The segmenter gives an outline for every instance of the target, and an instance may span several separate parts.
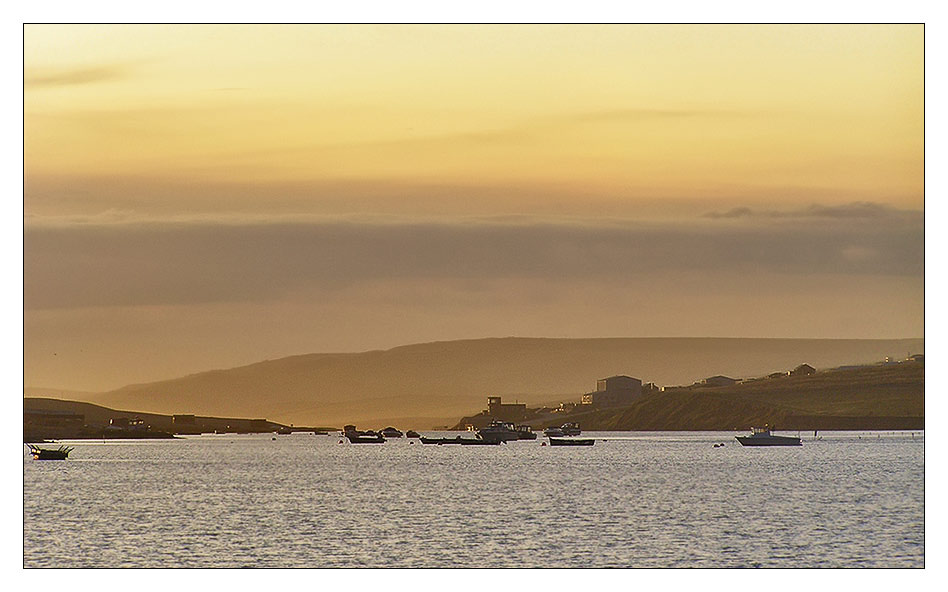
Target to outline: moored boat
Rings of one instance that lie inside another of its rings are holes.
[[[545,429],[543,434],[548,437],[578,436],[582,433],[578,423],[574,422],[568,422],[559,427],[552,426]]]
[[[385,443],[385,438],[381,434],[370,431],[359,434],[348,433],[346,436],[350,443],[354,444],[371,443]]]
[[[504,444],[507,442],[503,440],[490,440],[476,439],[462,438],[459,443],[462,445],[474,446],[487,445],[495,445]]]
[[[533,430],[531,426],[523,425],[516,425],[515,429],[518,435],[518,440],[537,440],[537,434]]]
[[[505,442],[520,439],[520,435],[513,425],[509,423],[494,420],[488,426],[477,431],[477,436],[484,441],[488,441]]]
[[[771,434],[772,428],[766,426],[762,428],[752,427],[752,434],[748,436],[736,436],[736,439],[744,446],[802,446],[802,442],[799,437],[781,436]]]
[[[354,425],[346,425],[344,428],[344,435],[352,444],[373,443],[385,443],[385,437],[380,433],[372,431],[362,431],[356,430]]]
[[[432,438],[424,436],[420,436],[420,440],[422,444],[434,444],[438,445],[451,444],[460,444],[461,437],[459,435],[455,438]]]
[[[595,444],[595,439],[562,438],[550,437],[550,446],[591,446]]]
[[[32,456],[34,460],[66,460],[73,447],[61,446],[57,449],[48,449],[40,448],[31,444],[28,444]]]
[[[423,436],[421,436],[420,440],[422,444],[451,445],[498,445],[505,442],[498,440],[487,440],[471,438],[463,438],[460,436],[453,438],[430,438]]]
[[[381,430],[381,434],[386,438],[401,438],[404,434],[396,428],[390,426]]]
[[[420,434],[417,432],[413,430],[408,430],[405,434],[406,439],[407,438],[419,438]]]

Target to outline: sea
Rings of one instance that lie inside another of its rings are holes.
[[[437,446],[403,438],[380,444],[350,444],[339,436],[297,432],[291,435],[212,434],[167,440],[86,440],[65,442],[75,447],[66,461],[33,461],[24,445],[24,568],[156,567],[413,568],[924,568],[924,432],[802,432],[803,446],[744,448],[735,439],[736,432],[583,432],[583,437],[596,439],[593,447],[549,447],[545,438],[493,446]],[[453,436],[457,433],[425,432],[430,436]]]

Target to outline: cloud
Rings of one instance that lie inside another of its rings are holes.
[[[430,221],[326,220],[216,223],[207,221],[144,223],[123,223],[119,216],[114,221],[61,226],[31,225],[25,231],[25,306],[30,309],[94,306],[269,301],[299,292],[351,289],[355,286],[418,282],[430,285],[453,282],[516,284],[521,281],[544,282],[556,290],[564,286],[631,284],[647,290],[652,278],[695,273],[714,283],[721,274],[741,275],[776,274],[804,276],[817,283],[821,274],[919,276],[923,275],[923,225],[911,221],[858,224],[830,217],[827,224],[816,225],[788,220],[779,225],[720,225],[716,223],[649,224],[633,221],[602,223],[566,224],[527,219]]]
[[[738,207],[722,212],[707,212],[704,217],[712,219],[756,218],[805,219],[874,219],[878,220],[887,219],[919,219],[923,216],[922,212],[910,210],[900,210],[884,204],[869,202],[853,202],[848,204],[838,205],[827,205],[813,204],[805,208],[792,210],[755,210],[748,207]]]
[[[37,69],[26,72],[24,76],[24,84],[26,88],[36,88],[70,86],[105,82],[125,78],[128,74],[128,66],[123,64],[111,64],[94,67],[57,69]]]

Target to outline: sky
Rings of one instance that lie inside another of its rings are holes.
[[[865,338],[922,337],[924,330],[924,50],[922,25],[589,25],[503,26],[25,25],[24,41],[24,382],[28,386],[94,391],[302,353],[377,349],[424,341],[501,336],[587,337],[690,336]]]

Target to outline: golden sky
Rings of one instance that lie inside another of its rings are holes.
[[[628,336],[916,337],[923,333],[924,30],[921,25],[617,25],[589,26],[27,25],[24,30],[25,288],[26,385],[93,390],[312,351],[354,351],[431,340],[511,335],[581,337]]]
[[[25,31],[26,163],[29,178],[120,176],[167,182],[228,184],[343,181],[505,187],[509,202],[546,187],[584,199],[631,202],[651,198],[724,198],[751,201],[784,201],[808,192],[839,202],[870,199],[918,209],[922,205],[923,43],[921,26],[852,25],[441,26],[125,26],[29,25]],[[40,197],[27,203],[27,212],[51,213]],[[319,196],[312,197],[305,209],[320,213]],[[525,208],[536,211],[543,208],[524,196]]]

